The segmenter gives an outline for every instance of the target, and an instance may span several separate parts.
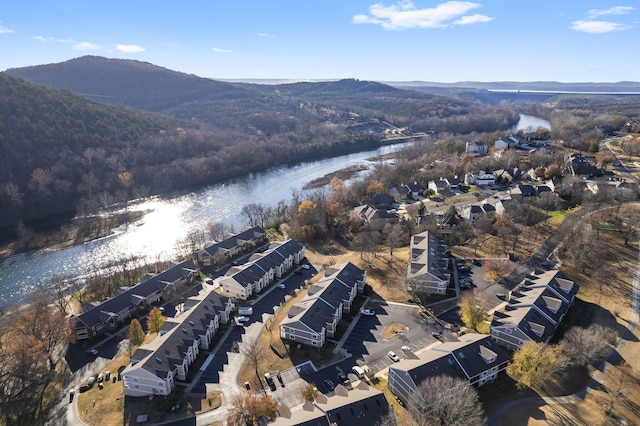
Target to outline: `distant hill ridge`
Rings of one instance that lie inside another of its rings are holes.
[[[158,112],[162,112],[183,103],[205,99],[234,98],[245,98],[253,95],[243,89],[230,84],[170,70],[150,63],[133,60],[111,59],[95,56],[85,56],[60,63],[8,69],[7,73],[35,83],[65,89],[99,101],[121,104],[137,108]]]
[[[85,56],[60,63],[8,69],[6,73],[19,77],[31,82],[53,87],[66,89],[89,98],[104,102],[115,103],[156,112],[166,112],[182,104],[191,102],[234,99],[238,100],[257,101],[264,93],[265,89],[273,94],[274,86],[261,87],[248,83],[232,83],[215,80],[175,71],[145,62],[125,59],[112,59],[96,56]],[[288,83],[275,85],[279,89],[286,89],[288,93],[297,96],[330,96],[347,92],[352,94],[379,93],[398,94],[399,89],[380,83],[350,79],[336,81]]]

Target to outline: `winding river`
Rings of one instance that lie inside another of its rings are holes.
[[[289,166],[282,166],[210,186],[197,191],[173,197],[157,197],[141,201],[129,207],[133,210],[149,211],[142,220],[116,230],[108,237],[60,250],[43,250],[11,256],[0,261],[0,307],[18,302],[36,287],[47,282],[56,275],[64,276],[70,279],[82,279],[91,273],[105,271],[109,264],[120,259],[137,259],[138,263],[174,259],[178,251],[178,243],[191,231],[204,229],[208,222],[221,222],[231,226],[237,231],[245,225],[241,210],[243,206],[253,202],[274,207],[280,200],[289,201],[294,190],[301,193],[304,185],[315,179],[344,168],[358,164],[369,167],[374,164],[369,158],[399,150],[407,143],[386,146],[373,150]],[[550,128],[549,122],[540,118],[522,114],[517,126],[510,131],[540,126]]]
[[[174,259],[178,252],[178,244],[191,230],[204,230],[208,222],[222,222],[238,231],[246,224],[240,209],[251,202],[274,207],[281,199],[288,203],[294,191],[303,192],[302,187],[311,181],[341,169],[358,164],[369,167],[375,164],[369,158],[399,150],[407,143],[385,146],[374,150],[288,166],[275,167],[260,173],[252,173],[244,177],[209,186],[200,190],[173,197],[156,197],[136,203],[128,208],[134,210],[149,211],[142,220],[117,229],[108,237],[60,250],[41,250],[12,256],[0,261],[0,306],[19,301],[35,287],[50,280],[54,276],[59,275],[75,279],[81,279],[90,273],[105,270],[112,261],[135,258],[139,263]]]

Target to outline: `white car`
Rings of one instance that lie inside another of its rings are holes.
[[[401,350],[406,352],[409,351],[409,352],[411,351],[410,347],[406,346],[403,346],[402,345]]]
[[[279,283],[275,286],[282,289],[286,288],[285,284],[283,283]]]
[[[395,362],[399,362],[400,360],[400,359],[396,353],[392,351],[389,351],[388,354],[389,358]]]
[[[307,264],[303,264],[302,263],[301,268],[309,270],[307,269],[310,269],[310,266]]]
[[[96,349],[92,349],[88,351],[88,353],[94,356],[97,356],[98,355],[98,351]]]
[[[362,315],[370,316],[374,316],[375,315],[375,311],[370,309],[363,309],[360,311]]]
[[[237,319],[238,323],[242,323],[250,321],[250,318],[246,316],[238,316]]]

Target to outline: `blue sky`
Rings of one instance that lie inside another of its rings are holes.
[[[379,81],[537,81],[594,82],[640,81],[640,1],[536,0],[437,1],[287,0],[183,0],[177,1],[149,0],[7,0],[0,10],[0,69],[60,62],[84,55],[94,55],[145,61],[171,69],[214,79],[328,79],[351,78]]]

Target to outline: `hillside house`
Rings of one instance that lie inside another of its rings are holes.
[[[369,225],[371,229],[377,230],[381,230],[388,224],[394,225],[400,222],[400,217],[395,209],[388,209],[384,207],[380,207],[368,205],[362,205],[354,208],[353,213],[367,224]]]
[[[466,205],[459,208],[459,213],[462,218],[466,221],[474,225],[478,220],[486,218],[490,218],[495,217],[496,209],[493,205],[486,202],[482,202],[484,203]]]
[[[476,141],[474,142],[467,142],[465,148],[465,154],[470,155],[474,157],[481,157],[487,155],[488,151],[488,145],[481,141]]]

